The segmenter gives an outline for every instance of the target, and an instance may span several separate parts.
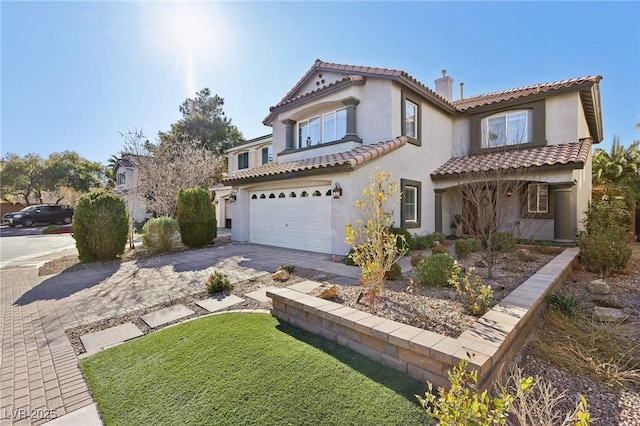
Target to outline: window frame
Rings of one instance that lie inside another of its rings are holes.
[[[401,90],[401,135],[406,137],[411,144],[418,146],[422,145],[421,137],[422,133],[421,118],[422,120],[422,109],[421,102],[416,100],[420,98],[412,93],[408,94]],[[407,107],[407,103],[410,103],[416,107],[416,114],[415,123],[416,127],[415,136],[408,135],[406,130],[407,119],[406,121]]]
[[[545,182],[537,183],[528,183],[526,192],[527,206],[527,215],[546,215],[550,214],[550,193],[551,193],[549,184]],[[544,210],[540,209],[541,193],[540,189],[544,187],[546,191],[546,205]],[[531,202],[532,198],[532,187],[536,187],[536,208],[532,210],[532,206]]]
[[[508,147],[513,147],[532,143],[533,139],[533,113],[531,109],[519,109],[515,110],[502,111],[482,118],[481,123],[481,149],[498,149]],[[503,120],[504,128],[504,143],[491,145],[488,140],[490,125],[490,121]],[[524,139],[519,141],[516,139],[512,139],[512,135],[510,135],[510,119],[520,115],[524,115]]]
[[[272,163],[273,161],[273,145],[269,145],[261,148],[261,163],[262,165]],[[267,160],[265,163],[265,151],[266,149],[266,154]]]
[[[250,152],[246,151],[237,154],[237,170],[245,170],[249,169],[249,153]],[[246,157],[246,167],[241,167],[241,159]]]
[[[347,120],[347,108],[343,107],[324,113],[312,116],[303,120],[299,120],[296,124],[297,133],[296,134],[296,149],[302,149],[330,143],[342,140],[346,136]],[[311,124],[314,120],[318,120],[319,132],[318,142],[311,141],[310,145],[307,145],[306,141],[306,137],[311,137],[309,131]],[[344,110],[344,134],[338,138],[338,113]],[[333,115],[333,135],[327,137],[327,132],[325,124],[325,118],[330,116]],[[306,135],[303,135],[303,128],[306,128]]]
[[[405,179],[401,179],[401,183],[400,220],[401,227],[408,228],[421,228],[422,210],[422,203],[421,199],[422,195],[422,183],[423,182]],[[407,188],[414,188],[416,196],[415,199],[415,205],[412,209],[416,214],[415,220],[406,220],[405,218],[407,214],[407,204],[405,204],[405,199],[404,195],[406,192]]]
[[[116,182],[117,186],[121,186],[126,185],[126,172],[118,172],[116,176]]]

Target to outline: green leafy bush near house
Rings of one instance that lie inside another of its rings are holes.
[[[177,221],[173,218],[164,216],[151,219],[145,223],[142,229],[143,234],[142,239],[144,246],[149,248],[152,252],[170,252],[177,237],[179,227]]]
[[[507,253],[513,251],[515,247],[516,243],[516,239],[511,233],[507,232],[498,232],[492,236],[492,243],[491,250],[496,253]]]
[[[472,240],[464,239],[459,239],[455,241],[455,252],[457,257],[461,260],[465,259],[473,252],[474,244]]]
[[[592,202],[586,213],[585,226],[585,231],[580,234],[578,244],[580,248],[580,260],[588,270],[598,273],[603,277],[623,270],[631,256],[631,250],[629,246],[629,230],[630,216],[625,203],[621,200],[613,198],[609,200],[597,200]]]
[[[218,272],[214,272],[214,274],[210,275],[207,282],[207,291],[209,294],[213,294],[233,289],[233,286],[230,281],[227,275]]]
[[[393,281],[399,280],[402,276],[402,271],[400,266],[397,262],[392,265],[392,266],[390,270],[386,272],[385,277],[386,280]]]
[[[432,248],[439,243],[445,243],[445,238],[444,234],[434,232],[429,235],[413,235],[413,250],[427,250]]]
[[[177,219],[182,241],[187,247],[201,247],[212,243],[217,234],[217,227],[215,211],[210,194],[206,189],[201,188],[180,189],[177,198]]]
[[[418,282],[423,285],[428,286],[443,286],[447,285],[454,262],[453,258],[447,253],[440,254],[435,254],[420,261],[416,268]]]
[[[73,232],[80,260],[84,262],[88,262],[113,259],[122,254],[125,248],[129,231],[129,218],[124,199],[103,190],[96,190],[79,198],[73,217]]]
[[[352,248],[345,257],[343,261],[344,263],[345,264],[349,266],[357,266],[352,257],[352,253],[353,254],[355,250]]]

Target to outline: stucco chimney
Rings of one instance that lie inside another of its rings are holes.
[[[451,103],[452,99],[452,91],[453,81],[454,81],[451,77],[447,76],[447,70],[443,69],[441,78],[435,80],[435,84],[436,92],[437,93]]]

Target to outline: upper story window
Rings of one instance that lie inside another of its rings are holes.
[[[528,213],[548,213],[549,209],[549,191],[547,183],[539,183],[535,184],[528,184]]]
[[[482,120],[482,148],[490,148],[527,143],[532,142],[532,123],[530,110],[521,110],[504,113],[495,114]]]
[[[404,121],[404,135],[418,140],[418,105],[415,103],[405,98]]]
[[[238,154],[238,165],[237,169],[240,170],[249,168],[249,152],[245,152],[243,153]]]
[[[298,148],[302,148],[338,140],[342,138],[346,135],[346,125],[347,119],[346,108],[337,110],[305,120],[298,123]]]
[[[268,146],[261,149],[262,163],[260,164],[264,164],[271,163],[273,160],[273,146]]]
[[[126,183],[126,174],[123,172],[121,172],[117,174],[117,185],[125,185]]]

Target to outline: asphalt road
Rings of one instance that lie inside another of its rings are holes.
[[[29,228],[0,226],[0,269],[36,266],[44,263],[46,261],[39,258],[55,253],[68,254],[78,253],[75,250],[75,241],[70,234],[56,234],[42,235],[41,233],[44,226],[37,226]]]

